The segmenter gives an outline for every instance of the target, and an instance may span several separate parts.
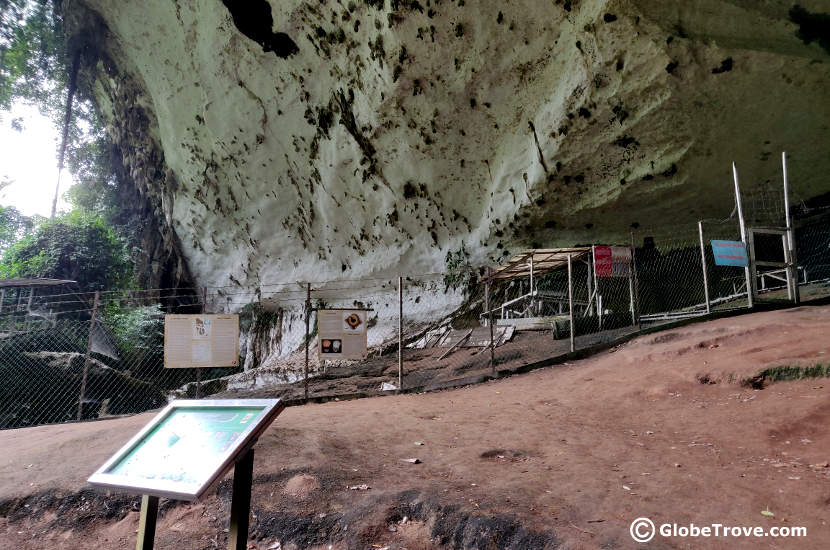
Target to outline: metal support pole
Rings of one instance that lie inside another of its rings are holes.
[[[703,223],[701,219],[698,222],[700,246],[703,278],[706,309],[707,314],[711,314],[710,298],[708,284],[708,276],[703,231]]]
[[[196,399],[201,399],[201,368],[197,366],[196,381]],[[206,313],[206,287],[202,287],[201,296],[201,312],[202,314]]]
[[[633,273],[634,289],[634,303],[636,319],[638,330],[641,329],[640,313],[639,306],[639,289],[636,265],[636,251],[634,231],[631,231],[631,239],[632,259],[631,268]]]
[[[30,289],[25,315],[25,330],[27,331],[29,330],[31,317],[30,316],[33,298],[35,291],[35,287],[31,287]]]
[[[534,297],[534,267],[533,254],[531,254],[529,266],[530,270],[530,308],[529,310],[532,315],[533,311],[535,302]]]
[[[99,300],[99,293],[97,290],[94,295],[94,300],[88,336],[88,340],[82,375],[79,399],[77,415],[77,420],[82,420],[83,404],[85,396],[90,356],[92,349],[93,333],[95,325]]]
[[[595,307],[593,292],[594,292],[593,288],[594,270],[595,269],[594,260],[593,245],[589,268],[587,272],[587,281],[588,303],[588,309],[586,312],[585,316],[593,316]]]
[[[572,255],[568,253],[567,267],[568,265],[568,287],[569,307],[570,329],[570,351],[575,352],[575,327],[574,318],[573,289],[572,266]]]
[[[398,282],[399,312],[398,335],[398,389],[403,390],[402,382],[403,370],[403,359],[402,355],[403,351],[403,333],[402,329],[403,323],[402,324],[403,314],[403,278],[399,275]]]
[[[234,471],[230,517],[228,550],[248,550],[248,539],[252,478],[254,454],[254,449],[249,449],[242,458],[235,464]]]
[[[146,495],[142,496],[138,533],[136,546],[136,550],[153,550],[158,511],[159,497]]]
[[[494,355],[494,333],[492,313],[492,309],[490,306],[490,293],[492,273],[492,268],[488,267],[487,281],[485,287],[485,302],[487,310],[490,336],[490,342],[489,346],[490,354],[490,366],[493,374],[496,375],[496,369]]]
[[[757,267],[754,261],[753,254],[755,249],[754,240],[754,231],[750,230],[747,239],[748,242],[747,247],[747,254],[749,266],[748,267],[750,274],[750,281],[753,285],[751,291],[752,296],[755,297],[755,283],[757,279]]]
[[[633,247],[630,248],[631,256],[631,260],[628,265],[629,269],[629,283],[630,305],[630,310],[632,321],[632,326],[636,325],[636,317],[634,303],[634,294],[633,271],[633,256],[634,252]]]
[[[800,303],[800,292],[798,284],[798,272],[796,254],[796,245],[794,229],[790,215],[789,200],[789,191],[786,153],[782,151],[783,182],[784,190],[784,198],[785,220],[787,231],[787,241],[789,254],[784,256],[787,256],[788,294],[789,298],[796,304]]]
[[[751,252],[748,246],[747,239],[744,216],[743,215],[742,206],[737,169],[734,161],[732,164],[734,184],[735,194],[741,239],[746,249],[748,259],[751,266],[753,260],[750,258]],[[748,308],[752,308],[754,304],[754,286],[751,273],[750,266],[745,267],[745,275],[747,291],[747,296]]]
[[[308,380],[309,376],[309,351],[310,329],[311,301],[311,287],[310,283],[307,283],[307,292],[305,306],[305,355],[304,378],[304,392],[306,403],[309,398],[309,384]]]

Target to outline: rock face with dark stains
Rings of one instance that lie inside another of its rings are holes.
[[[391,0],[353,1],[79,0],[64,3],[70,36],[94,30],[101,48],[100,62],[85,74],[130,175],[163,235],[175,269],[190,274],[198,285],[267,290],[270,283],[434,272],[442,268],[448,253],[465,247],[473,264],[494,263],[533,243],[546,246],[626,240],[630,227],[695,229],[696,219],[728,216],[733,207],[730,162],[737,161],[747,192],[757,183],[780,181],[779,151],[789,151],[791,186],[802,200],[827,191],[830,168],[830,69],[824,0],[803,0],[797,8],[783,0],[700,0],[689,2],[588,0],[496,3],[482,0],[423,2]],[[228,299],[231,310],[245,302]]]

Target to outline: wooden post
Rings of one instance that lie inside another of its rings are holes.
[[[310,328],[311,302],[311,287],[310,283],[307,283],[307,292],[305,306],[305,356],[304,379],[304,387],[305,401],[308,402],[309,396],[309,350]]]
[[[570,327],[570,351],[575,352],[575,325],[574,318],[573,295],[572,261],[572,255],[568,253],[568,289],[569,305]]]
[[[496,373],[496,368],[494,356],[494,332],[492,312],[492,308],[490,302],[490,294],[492,274],[492,268],[488,267],[487,279],[485,287],[485,306],[487,310],[488,321],[490,336],[490,342],[489,346],[490,352],[490,366],[494,376]]]
[[[700,247],[701,255],[704,290],[704,294],[707,314],[711,314],[710,298],[709,294],[707,265],[705,251],[702,220],[698,220]]]
[[[398,331],[398,389],[402,391],[403,356],[402,358],[403,348],[402,322],[403,316],[403,285],[402,283],[403,279],[401,275],[398,278],[399,316]]]
[[[228,550],[247,550],[252,482],[254,452],[252,448],[235,464],[234,471],[229,529]]]
[[[99,302],[99,293],[97,290],[94,295],[93,309],[92,311],[88,336],[88,340],[82,376],[77,415],[77,420],[81,420],[83,411],[83,403],[85,395],[90,357],[92,349],[93,334],[94,330]]]
[[[742,208],[742,203],[740,193],[739,182],[737,170],[734,161],[732,164],[735,194],[741,239],[746,249],[747,256],[750,264],[745,269],[745,274],[747,293],[748,308],[752,308],[754,304],[754,286],[752,281],[751,266],[753,261],[750,257],[750,249],[748,245],[744,218]]]
[[[788,185],[788,178],[786,153],[782,152],[783,181],[784,191],[784,198],[785,220],[787,231],[787,247],[789,254],[785,254],[787,261],[788,297],[796,304],[800,303],[800,291],[798,285],[798,273],[796,255],[796,245],[794,229],[790,215]]]
[[[153,550],[158,511],[159,497],[144,495],[142,497],[136,550]]]

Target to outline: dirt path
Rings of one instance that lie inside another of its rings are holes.
[[[259,442],[256,455],[251,548],[316,548],[547,548],[636,548],[628,532],[633,519],[645,516],[657,523],[748,526],[806,526],[807,538],[654,538],[648,548],[830,548],[830,379],[810,379],[769,384],[758,391],[738,384],[766,367],[788,364],[809,365],[830,361],[830,306],[762,313],[713,321],[639,338],[619,348],[582,361],[460,390],[327,403],[287,409]],[[85,478],[152,416],[147,414],[131,418],[0,432],[0,548],[132,548],[138,519],[135,498],[106,498],[85,489]],[[230,484],[228,479],[198,505],[166,504],[159,527],[156,548],[202,549],[224,547]],[[415,456],[423,462],[415,465],[400,461]],[[365,491],[347,489],[362,483],[371,487]]]

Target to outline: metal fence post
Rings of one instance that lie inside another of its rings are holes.
[[[309,387],[308,383],[309,373],[309,347],[310,331],[309,327],[310,323],[311,307],[311,284],[307,282],[307,290],[305,306],[305,355],[304,378],[304,387],[305,401],[308,402],[309,396]]]
[[[635,308],[634,287],[634,278],[633,261],[634,255],[633,240],[632,236],[632,245],[630,249],[631,259],[629,263],[629,285],[630,305],[630,309],[632,321],[632,326],[637,325]]]
[[[732,164],[734,184],[735,194],[741,239],[746,249],[747,255],[749,259],[749,265],[745,269],[745,274],[747,293],[748,308],[752,308],[754,304],[754,294],[753,289],[754,285],[752,281],[751,267],[752,263],[751,252],[747,242],[747,238],[742,206],[737,169],[734,161]]]
[[[197,366],[196,391],[196,399],[201,399],[201,368]],[[206,313],[206,287],[202,287],[201,296],[202,297],[201,304],[201,313],[204,314]]]
[[[403,351],[402,318],[403,320],[403,285],[402,287],[403,277],[399,275],[398,280],[399,313],[398,334],[398,389],[403,390],[402,380],[403,366],[403,359],[402,355]]]
[[[487,310],[489,331],[490,335],[490,342],[489,346],[490,354],[490,365],[493,375],[496,375],[496,369],[494,355],[494,333],[492,312],[492,308],[490,302],[490,293],[492,272],[492,268],[488,267],[487,275],[487,279],[485,287],[485,306]]]
[[[640,315],[639,288],[636,265],[636,249],[634,232],[632,229],[631,234],[631,244],[632,256],[631,267],[633,275],[634,295],[634,304],[636,319],[636,323],[638,330],[641,329]]]
[[[95,325],[99,300],[99,291],[96,291],[94,295],[94,299],[88,336],[88,340],[83,369],[81,383],[77,416],[77,420],[82,420],[83,404],[85,396],[90,356],[92,349],[93,333]]]
[[[784,198],[785,220],[787,231],[787,242],[789,254],[785,254],[788,264],[787,270],[788,278],[788,297],[796,304],[800,304],[800,291],[798,285],[798,271],[796,255],[796,245],[794,229],[791,218],[789,208],[788,178],[786,152],[782,152],[783,183],[784,189]]]
[[[709,294],[707,264],[706,260],[703,230],[703,221],[699,219],[698,223],[700,246],[703,278],[706,309],[707,314],[711,314],[710,298]]]
[[[567,267],[568,265],[568,288],[569,306],[570,328],[570,351],[575,352],[575,326],[574,319],[573,296],[572,260],[572,255],[568,253]]]

